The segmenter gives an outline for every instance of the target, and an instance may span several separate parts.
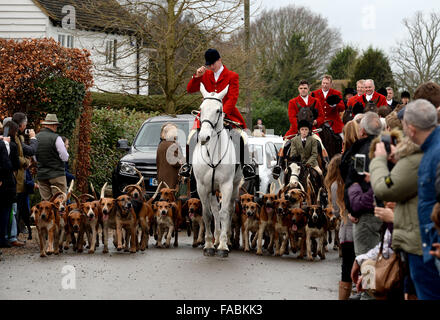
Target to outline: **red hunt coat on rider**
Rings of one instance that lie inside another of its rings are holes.
[[[297,123],[297,115],[299,111],[297,106],[297,102],[301,107],[310,107],[313,105],[317,109],[318,113],[317,123],[317,127],[321,126],[324,122],[324,115],[321,104],[318,99],[314,98],[309,95],[308,98],[308,103],[307,106],[303,98],[299,96],[289,101],[288,111],[289,119],[291,125],[289,130],[286,132],[285,137],[296,134],[298,132]],[[313,130],[317,128],[314,125]]]
[[[322,89],[317,90],[313,92],[315,98],[317,98],[321,103],[324,114],[324,121],[329,121],[334,132],[337,134],[341,133],[344,125],[339,114],[341,112],[345,112],[345,106],[343,101],[341,92],[338,91],[330,87],[328,94],[327,92],[327,97],[334,95],[338,95],[342,100],[334,107],[330,106],[326,101],[326,99],[323,94]]]
[[[225,89],[229,85],[228,91],[226,95],[223,99],[223,111],[225,114],[225,118],[240,123],[243,128],[247,128],[244,119],[236,106],[237,101],[239,94],[239,78],[238,74],[228,69],[224,65],[224,69],[221,73],[217,81],[215,81],[214,74],[211,70],[206,70],[202,77],[196,78],[194,75],[187,85],[187,93],[194,93],[200,91],[200,84],[202,82],[208,92],[214,92],[218,93]],[[200,123],[197,119],[194,127],[200,128]]]

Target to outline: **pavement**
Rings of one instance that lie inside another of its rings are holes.
[[[88,254],[87,250],[79,255],[71,249],[57,256],[40,257],[35,229],[33,227],[33,240],[27,242],[24,248],[2,249],[3,253],[0,262],[0,299],[80,299],[101,299],[194,300],[337,300],[341,268],[341,259],[331,244],[324,260],[317,258],[312,262],[298,259],[291,253],[282,257],[274,257],[265,252],[263,256],[236,250],[231,252],[228,258],[212,257],[203,256],[202,248],[191,248],[192,239],[183,232],[179,232],[179,248],[159,249],[154,247],[155,240],[150,236],[149,249],[132,254],[127,252],[119,252],[109,243],[110,254],[102,254],[103,247],[102,243],[94,254]]]

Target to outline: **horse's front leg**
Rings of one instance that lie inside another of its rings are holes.
[[[215,241],[214,246],[218,248],[220,240],[221,224],[220,225],[219,210],[219,204],[216,197],[211,195],[210,204],[212,214],[214,218],[215,229],[215,233],[214,235]]]
[[[206,227],[205,230],[205,236],[204,255],[212,256],[215,255],[214,245],[212,240],[213,236],[212,234],[211,227],[212,214],[210,210],[210,203],[209,196],[208,192],[202,192],[202,190],[198,185],[199,194],[202,205],[203,211],[202,218],[203,216],[203,221]]]
[[[235,198],[233,198],[233,186],[232,182],[223,185],[222,191],[222,207],[220,213],[221,228],[220,239],[220,243],[218,247],[219,254],[224,257],[226,257],[228,253],[229,249],[227,244],[228,238],[228,230],[230,229],[231,221],[230,217],[231,213],[235,206]]]

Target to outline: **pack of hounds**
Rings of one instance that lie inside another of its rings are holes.
[[[113,245],[119,251],[135,253],[139,250],[143,251],[148,248],[150,235],[155,238],[155,248],[169,248],[174,237],[173,247],[178,247],[178,232],[180,228],[186,228],[188,236],[193,235],[193,248],[203,246],[205,229],[200,199],[194,198],[176,198],[177,190],[159,185],[154,195],[148,199],[142,175],[138,172],[140,179],[136,184],[126,186],[119,197],[113,198],[105,195],[107,183],[103,186],[99,198],[91,185],[93,195],[87,194],[76,196],[73,192],[73,181],[66,194],[60,190],[48,201],[42,201],[31,208],[31,219],[37,228],[41,258],[71,249],[79,253],[83,252],[87,242],[88,253],[93,254],[99,245],[99,234],[104,247],[103,253],[109,253],[108,243],[109,229],[113,229]],[[255,251],[257,255],[263,255],[263,250],[272,255],[279,256],[299,253],[297,257],[313,261],[317,255],[323,261],[328,244],[333,243],[333,250],[339,249],[338,234],[340,219],[333,214],[327,198],[327,190],[322,186],[317,190],[307,179],[306,188],[299,182],[297,174],[290,174],[290,181],[275,194],[273,184],[269,193],[258,192],[257,195],[250,194],[240,186],[240,197],[231,216],[231,228],[228,235],[228,245],[230,249],[240,250],[240,234],[242,242],[242,249],[246,252]],[[217,191],[216,196],[221,207],[221,194]],[[293,165],[288,170],[301,170]]]

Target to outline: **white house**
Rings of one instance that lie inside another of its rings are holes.
[[[113,16],[118,14],[117,9],[123,10],[115,0],[95,0],[94,3],[105,2],[105,6],[112,5],[114,9],[108,14],[92,15],[92,9],[81,7],[81,1],[73,0],[0,0],[0,38],[14,39],[35,38],[52,38],[59,42],[66,47],[85,49],[90,51],[94,67],[93,71],[95,87],[91,89],[95,91],[115,92],[148,95],[148,85],[147,80],[140,70],[145,69],[148,64],[148,50],[138,43],[135,37],[130,35],[130,30],[118,31],[123,29],[108,28],[114,21]],[[105,23],[107,15],[109,20]]]

